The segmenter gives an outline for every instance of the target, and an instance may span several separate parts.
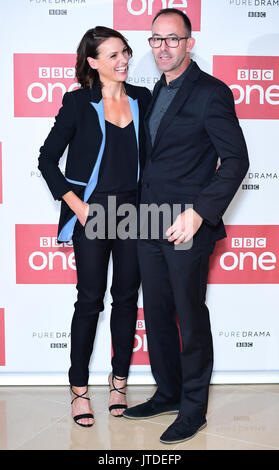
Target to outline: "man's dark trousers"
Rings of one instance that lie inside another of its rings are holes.
[[[143,298],[148,346],[152,373],[158,386],[154,399],[159,402],[180,403],[180,414],[186,416],[194,421],[206,415],[209,387],[213,364],[213,350],[209,316],[209,312],[205,302],[210,253],[214,250],[214,243],[188,249],[175,249],[174,244],[157,240],[138,240],[138,253],[143,286]]]

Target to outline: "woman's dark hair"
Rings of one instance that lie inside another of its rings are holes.
[[[93,84],[99,81],[99,75],[97,70],[91,68],[87,60],[87,57],[98,58],[98,48],[103,42],[112,37],[121,39],[127,48],[130,56],[132,56],[132,50],[127,41],[121,33],[113,29],[102,26],[97,26],[89,30],[85,33],[78,46],[77,51],[77,55],[75,68],[76,72],[76,77],[82,88],[88,87],[92,88]]]
[[[156,20],[160,15],[165,14],[176,14],[180,16],[183,20],[185,25],[186,31],[189,36],[191,36],[192,30],[191,22],[188,16],[181,10],[179,10],[175,8],[164,8],[166,9],[162,9],[157,13],[152,22],[152,26]]]

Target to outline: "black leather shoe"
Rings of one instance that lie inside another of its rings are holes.
[[[173,444],[181,442],[188,440],[192,438],[201,430],[206,427],[207,423],[205,417],[198,421],[192,422],[189,418],[179,415],[176,419],[167,429],[160,437],[160,442],[167,444]]]
[[[143,403],[133,407],[127,408],[123,413],[124,418],[137,419],[145,419],[155,417],[160,415],[169,414],[175,414],[179,412],[180,404],[174,404],[166,403],[164,404],[156,402],[153,398]]]

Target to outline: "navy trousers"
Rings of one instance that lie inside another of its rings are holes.
[[[159,402],[180,403],[180,413],[194,420],[203,417],[206,413],[208,398],[208,393],[213,364],[213,352],[209,313],[205,302],[206,296],[207,280],[210,255],[214,248],[214,244],[201,247],[193,247],[188,250],[176,250],[173,244],[148,239],[138,241],[138,251],[143,290],[144,314],[145,318],[148,347],[152,372],[158,387],[154,397]]]
[[[110,291],[112,296],[112,304],[110,324],[113,351],[112,368],[114,374],[121,377],[127,377],[133,348],[135,329],[137,317],[137,309],[138,291],[140,284],[140,278],[137,254],[136,239],[113,239],[88,239],[84,228],[78,221],[73,235],[73,241],[77,273],[77,299],[71,326],[71,366],[69,372],[69,380],[71,385],[78,386],[84,386],[88,384],[89,363],[93,348],[99,315],[104,309],[104,298],[107,286],[107,276],[109,260],[112,254],[113,277]],[[107,219],[109,218],[107,196],[99,194],[95,194],[91,201],[100,204],[104,207]],[[124,203],[135,204],[135,196],[128,197],[124,194],[116,196],[117,208]],[[111,344],[104,344],[104,348],[111,348]],[[117,223],[122,219],[118,216]]]

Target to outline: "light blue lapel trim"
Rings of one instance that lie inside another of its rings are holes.
[[[105,145],[106,134],[104,110],[102,98],[99,103],[90,102],[95,109],[97,113],[102,133],[102,140],[99,151],[98,156],[88,183],[85,190],[84,195],[84,202],[87,202],[90,196],[94,190],[97,184],[100,167]],[[138,101],[136,98],[135,100],[128,96],[129,103],[132,115],[135,132],[136,136],[138,152],[138,168],[137,181],[139,181],[140,170],[139,151],[139,112]],[[77,216],[75,214],[64,226],[60,232],[58,236],[58,241],[66,242],[71,240],[73,233],[75,224],[77,220]],[[77,182],[75,183],[82,184]]]
[[[62,242],[66,242],[70,241],[72,237],[75,224],[77,220],[77,216],[75,214],[63,227],[59,234],[57,238],[58,241]]]
[[[77,180],[72,180],[66,177],[66,180],[71,183],[78,185],[86,186],[88,184],[84,182],[75,181]]]
[[[97,184],[100,167],[105,145],[106,136],[105,119],[103,103],[102,98],[99,103],[91,102],[91,104],[95,109],[99,118],[99,122],[103,136],[98,155],[93,171],[91,175],[87,186],[85,190],[84,197],[84,202],[88,202],[87,201],[94,190]]]
[[[105,146],[105,137],[106,133],[105,126],[105,120],[103,104],[103,99],[98,103],[90,102],[95,109],[97,113],[102,133],[102,141],[99,150],[98,156],[88,183],[85,190],[84,195],[84,202],[87,202],[90,196],[94,190],[97,184],[100,167],[101,162]],[[58,241],[67,241],[71,240],[73,233],[75,224],[77,220],[77,216],[75,214],[64,226],[60,232],[58,236]]]
[[[132,115],[134,127],[137,141],[138,155],[138,166],[137,181],[139,181],[140,170],[139,151],[139,111],[138,100],[136,99],[132,99],[132,98],[128,96],[129,103]]]

